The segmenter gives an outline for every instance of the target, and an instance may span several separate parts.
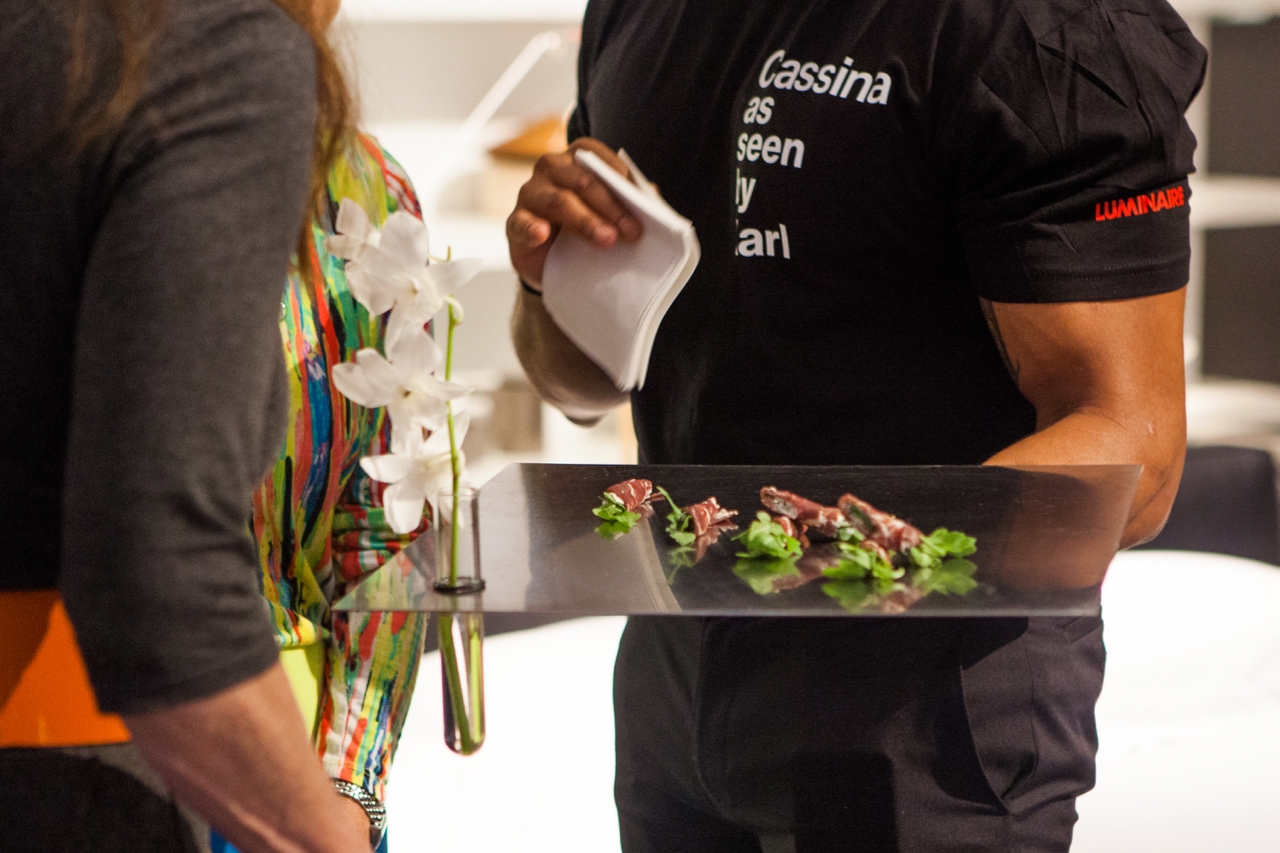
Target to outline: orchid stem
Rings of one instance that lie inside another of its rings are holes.
[[[439,616],[439,641],[444,676],[448,693],[447,701],[451,710],[458,742],[456,750],[465,756],[473,753],[483,740],[483,678],[481,666],[482,634],[478,628],[478,616],[446,614],[442,612]],[[449,583],[456,586],[458,579],[459,527],[462,467],[452,406],[450,401],[447,405],[447,424],[449,437],[453,500],[451,507]],[[448,323],[445,362],[445,381],[451,381],[455,331],[460,322],[454,305],[451,300],[448,304]],[[462,655],[460,659],[454,633],[455,624],[459,625]],[[459,666],[466,669],[466,684]]]
[[[484,723],[483,674],[482,655],[483,633],[479,626],[483,614],[476,614],[465,621],[466,639],[468,649],[469,703],[470,713],[466,721],[473,749],[483,742],[485,736]]]
[[[438,635],[444,675],[447,684],[448,696],[458,740],[458,750],[465,755],[470,754],[476,750],[473,719],[477,711],[473,694],[471,713],[469,713],[465,702],[453,630],[455,619],[454,614],[440,613],[438,617]],[[474,682],[475,676],[469,673],[469,682]],[[469,684],[473,689],[475,684]]]
[[[447,405],[447,422],[450,444],[453,501],[451,508],[450,559],[449,580],[451,584],[457,584],[458,570],[460,483],[462,470],[451,401]],[[445,381],[451,381],[455,330],[458,324],[456,317],[454,305],[450,302],[448,306],[448,323],[445,368]]]
[[[452,302],[448,302],[448,319],[446,351],[445,372],[445,381],[451,380],[454,334],[455,330],[458,323]]]

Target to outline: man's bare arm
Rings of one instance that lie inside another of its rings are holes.
[[[1186,446],[1185,383],[1182,341],[1184,289],[1170,293],[1118,301],[1051,304],[984,303],[984,308],[998,345],[1019,388],[1036,409],[1036,432],[993,456],[987,464],[1006,465],[1135,463],[1145,466],[1121,544],[1125,548],[1152,539],[1164,524],[1179,483]]]
[[[278,663],[264,673],[214,696],[147,713],[124,717],[139,750],[177,795],[244,853],[367,853],[370,849],[367,827],[362,832],[325,776],[310,744],[302,718],[282,667]]]
[[[574,160],[574,152],[582,148],[596,153],[621,174],[628,174],[625,166],[612,150],[592,138],[577,139],[566,152],[540,157],[532,177],[521,189],[516,207],[506,223],[512,265],[526,285],[540,291],[547,252],[561,229],[569,229],[604,249],[620,240],[635,240],[640,234],[640,224],[630,216],[598,177]],[[540,298],[521,289],[512,320],[512,337],[518,357],[537,393],[577,423],[590,423],[627,400],[627,395],[617,389],[607,375],[567,338],[543,308]]]
[[[617,388],[607,374],[569,340],[543,308],[541,297],[529,294],[522,288],[519,292],[511,326],[512,337],[518,357],[529,379],[541,398],[555,406],[574,422],[585,425],[594,422],[612,409],[626,402],[629,396]]]

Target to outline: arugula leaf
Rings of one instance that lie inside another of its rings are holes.
[[[640,513],[627,510],[622,500],[612,493],[604,492],[600,506],[592,510],[593,514],[602,519],[603,523],[596,528],[596,532],[604,538],[615,538],[629,532],[641,518]]]
[[[744,557],[740,556],[733,569],[734,574],[749,585],[757,594],[766,595],[775,592],[775,582],[778,578],[800,574],[796,564],[796,556],[781,558],[763,556],[757,557]]]
[[[738,552],[736,556],[747,559],[766,557],[781,559],[799,557],[803,551],[797,539],[788,535],[780,525],[772,520],[768,513],[760,511],[749,527],[733,539],[742,543],[746,551]]]
[[[866,538],[865,534],[850,524],[845,523],[838,526],[836,530],[836,539],[841,542],[861,542]]]
[[[912,562],[919,567],[926,568],[937,566],[947,557],[966,557],[976,552],[976,539],[958,531],[950,531],[945,528],[938,528],[917,546],[910,549],[909,556]]]
[[[847,514],[851,514],[857,517],[857,522],[860,522],[862,527],[868,530],[875,530],[876,524],[866,512],[856,505],[849,505],[841,509]]]
[[[737,554],[738,559],[732,571],[760,595],[774,593],[775,581],[780,577],[795,575],[799,573],[796,562],[802,552],[799,541],[785,533],[784,529],[771,518],[768,513],[760,511],[751,525],[733,540],[743,543],[746,550]]]
[[[681,508],[663,487],[655,485],[655,490],[663,496],[669,505],[670,509],[667,515],[667,524],[666,531],[679,545],[686,546],[692,544],[696,538],[695,533],[688,529],[692,521],[692,516]]]
[[[841,557],[838,563],[823,570],[823,576],[842,581],[870,578],[875,580],[892,582],[904,576],[905,569],[893,566],[873,551],[855,544],[837,541],[836,546],[840,550]]]
[[[611,521],[607,521],[602,523],[595,528],[595,532],[602,538],[608,540],[616,539],[630,532],[634,525],[630,523]]]
[[[950,556],[961,557],[966,557],[976,552],[976,539],[959,531],[949,531],[944,528],[938,528],[925,541]]]

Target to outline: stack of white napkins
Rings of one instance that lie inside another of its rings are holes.
[[[619,241],[605,250],[574,234],[562,230],[549,251],[543,276],[544,306],[566,335],[610,376],[620,390],[643,387],[653,342],[663,317],[692,274],[700,258],[700,249],[692,223],[670,208],[622,150],[618,152],[632,173],[630,182],[589,151],[578,150],[575,159],[598,175],[642,226],[642,236],[634,242]]]

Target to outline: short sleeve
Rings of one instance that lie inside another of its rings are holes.
[[[970,278],[979,294],[994,301],[1027,303],[1107,300],[1157,294],[1185,286],[1189,268],[1189,187],[1195,141],[1183,114],[1202,83],[1207,55],[1175,12],[1162,0],[1076,0],[1062,5],[1026,2],[961,4],[943,29],[932,102],[935,150],[944,181],[949,181]]]
[[[285,423],[286,389],[278,321],[288,258],[304,216],[315,111],[313,52],[307,35],[272,3],[179,3],[152,55],[152,82],[142,104],[113,140],[110,193],[83,280],[74,348],[74,387],[66,457],[59,585],[102,710],[135,714],[213,695],[259,673],[279,659],[258,583],[259,572],[246,525],[253,490],[278,452]]]

